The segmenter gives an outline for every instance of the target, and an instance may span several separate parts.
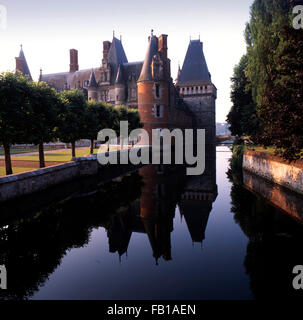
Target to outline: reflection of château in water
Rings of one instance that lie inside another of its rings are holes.
[[[216,158],[211,156],[214,154],[210,152],[207,157],[206,169],[203,175],[199,176],[185,176],[185,169],[177,166],[153,165],[141,168],[139,172],[143,179],[144,184],[141,190],[141,195],[140,202],[136,202],[122,214],[115,218],[115,223],[108,231],[109,243],[111,252],[118,252],[120,256],[126,252],[130,241],[132,232],[143,232],[147,234],[156,263],[161,256],[164,260],[171,260],[171,233],[173,230],[173,220],[175,216],[175,209],[178,204],[181,216],[184,216],[187,226],[193,242],[202,242],[205,237],[205,231],[210,213],[212,209],[212,204],[215,200],[217,195],[216,174]]]
[[[216,161],[215,144],[208,144],[206,147],[206,159],[205,172],[200,176],[194,176],[188,177],[185,189],[182,195],[182,199],[179,205],[181,215],[184,216],[186,222],[193,242],[202,242],[205,238],[205,231],[209,215],[212,209],[212,205],[217,196],[216,171]]]
[[[171,235],[176,206],[182,208],[190,232],[195,242],[204,238],[204,233],[213,198],[185,199],[184,195],[192,184],[193,179],[185,175],[185,167],[155,165],[142,168],[139,172],[141,176],[135,173],[97,187],[96,192],[87,192],[80,188],[87,196],[82,196],[71,187],[72,196],[61,201],[57,201],[30,215],[18,220],[4,223],[6,227],[0,227],[0,265],[6,265],[10,275],[9,290],[5,292],[0,292],[0,298],[11,299],[30,297],[37,291],[60,264],[62,259],[71,248],[81,248],[89,242],[92,230],[103,226],[107,231],[109,242],[109,252],[116,252],[121,256],[126,253],[131,240],[132,232],[146,234],[152,250],[152,254],[157,261],[161,257],[165,260],[171,260]],[[216,194],[215,172],[207,173],[198,179],[200,185],[209,188],[201,190],[201,195],[211,188],[213,182],[214,198]],[[194,215],[190,215],[193,202],[196,209]],[[144,183],[141,189],[142,179]]]

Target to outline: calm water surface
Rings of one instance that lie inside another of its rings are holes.
[[[302,263],[302,255],[295,250],[302,244],[302,230],[299,223],[258,195],[250,191],[240,183],[241,176],[229,171],[231,154],[227,147],[217,147],[216,158],[209,159],[203,177],[187,177],[183,169],[150,166],[100,187],[97,192],[86,196],[74,197],[53,204],[32,217],[1,229],[0,249],[2,262],[7,265],[10,287],[6,297],[26,299],[252,299],[272,294],[295,294],[291,286],[291,266]],[[279,277],[275,284],[266,277],[273,274]]]

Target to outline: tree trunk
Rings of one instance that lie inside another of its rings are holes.
[[[45,166],[44,148],[43,143],[40,143],[39,146],[39,156],[40,168],[44,168]]]
[[[72,156],[73,158],[76,157],[76,148],[75,143],[76,145],[75,141],[71,143],[72,147]]]
[[[2,146],[4,147],[5,155],[6,174],[9,175],[11,175],[13,173],[12,168],[11,158],[10,151],[10,146],[5,144]]]
[[[90,154],[93,154],[94,152],[94,139],[91,139],[91,144],[90,148],[91,146],[90,150]]]

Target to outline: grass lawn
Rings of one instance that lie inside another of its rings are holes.
[[[64,162],[68,162],[72,160],[72,153],[71,149],[67,149],[66,151],[61,152],[45,153],[45,161],[53,161]],[[24,155],[26,156],[12,157],[13,160],[15,160],[38,161],[39,161],[39,156],[37,155],[27,155],[29,156]],[[90,153],[90,148],[86,148],[84,149],[76,149],[76,157],[80,157],[91,154]],[[94,149],[94,153],[97,153],[99,149]]]
[[[34,148],[28,149],[17,149],[11,148],[11,155],[16,154],[29,153],[34,152],[38,152],[38,147]],[[0,156],[4,155],[4,150],[0,150]],[[45,147],[45,151],[52,150],[53,150],[53,149]]]
[[[13,171],[14,174],[21,173],[29,171],[32,171],[36,169],[30,168],[23,168],[15,167],[14,166]],[[5,167],[0,167],[0,177],[6,176],[6,174]]]
[[[258,146],[249,146],[245,147],[249,150],[252,150],[265,153],[274,155],[275,149],[276,148],[271,147],[267,147],[266,149],[262,147]]]
[[[37,149],[11,149],[11,154],[18,154],[25,153],[36,152],[39,150]],[[0,150],[0,155],[4,155],[4,150]]]

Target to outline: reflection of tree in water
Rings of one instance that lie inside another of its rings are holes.
[[[266,202],[262,197],[254,194],[243,187],[238,179],[240,175],[235,172],[229,171],[228,174],[233,184],[231,191],[232,206],[232,210],[235,220],[249,239],[245,261],[244,263],[247,273],[250,277],[250,281],[251,289],[256,299],[291,298],[302,297],[302,292],[293,289],[292,282],[295,275],[291,274],[295,265],[303,265],[303,227],[290,217],[280,211]]]
[[[79,198],[70,198],[55,204],[39,212],[35,217],[21,220],[18,224],[0,229],[0,265],[4,264],[8,271],[8,290],[0,292],[4,299],[22,299],[31,297],[60,264],[61,260],[69,249],[82,247],[88,243],[91,232],[94,228],[101,226],[108,228],[116,213],[119,208],[129,206],[131,202],[140,196],[141,177],[137,173],[125,177],[119,182],[110,182],[101,187],[98,192],[90,196]]]

